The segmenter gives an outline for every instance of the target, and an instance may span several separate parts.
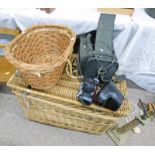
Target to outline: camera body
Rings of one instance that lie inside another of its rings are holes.
[[[104,87],[102,87],[98,93],[94,96],[94,103],[96,103],[98,105],[111,110],[114,111],[118,110],[120,107],[124,99],[124,97],[120,90],[116,87],[114,82],[113,81],[109,81],[111,82],[106,83]]]
[[[86,78],[81,84],[77,95],[77,99],[83,104],[85,105],[89,105],[93,102],[93,98],[96,93],[97,85],[99,84],[99,80],[96,78],[92,79],[90,78]]]
[[[113,81],[111,81],[107,83],[103,86],[101,88],[97,93],[97,88],[99,85],[99,80],[95,78],[93,79],[87,78],[81,83],[80,88],[77,95],[77,98],[82,104],[87,105],[91,105],[93,103],[98,104],[96,105],[101,106],[105,108],[109,109],[113,111],[115,111],[119,109],[124,99],[124,97],[122,93],[120,91],[115,85]]]

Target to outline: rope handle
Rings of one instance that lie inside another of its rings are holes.
[[[70,59],[67,59],[66,62],[67,62],[66,67],[66,72],[67,76],[73,79],[78,79],[78,76],[74,76],[73,73],[72,67],[72,63]]]

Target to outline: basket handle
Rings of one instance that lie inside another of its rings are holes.
[[[67,76],[73,79],[78,79],[78,76],[74,76],[73,73],[72,68],[72,64],[69,58],[68,60],[67,58],[66,63],[67,61],[66,68],[66,72]]]

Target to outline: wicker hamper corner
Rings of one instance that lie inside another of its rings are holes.
[[[121,107],[118,111],[114,112],[101,107],[99,107],[93,104],[90,106],[84,106],[76,100],[76,96],[78,87],[79,87],[80,83],[77,79],[70,79],[65,73],[63,75],[55,87],[49,89],[44,91],[34,89],[30,89],[24,79],[19,76],[13,75],[10,79],[7,84],[17,96],[20,104],[25,115],[28,119],[42,123],[64,128],[85,132],[93,134],[101,134],[113,125],[121,117],[127,116],[130,112],[130,107],[129,103],[127,99],[125,99]],[[127,90],[126,83],[127,82],[123,81],[117,84],[117,85],[121,90],[124,95],[127,95]]]

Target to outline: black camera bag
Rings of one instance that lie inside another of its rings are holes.
[[[99,79],[101,83],[102,82],[107,82],[111,81],[112,77],[115,73],[117,70],[119,65],[118,64],[117,58],[116,58],[113,46],[113,33],[114,27],[115,15],[109,14],[101,14],[99,21],[97,30],[96,34],[96,38],[94,48],[91,42],[91,36],[90,34],[81,36],[80,41],[79,60],[78,58],[79,63],[79,67],[81,74],[85,78],[93,78],[95,77]]]

